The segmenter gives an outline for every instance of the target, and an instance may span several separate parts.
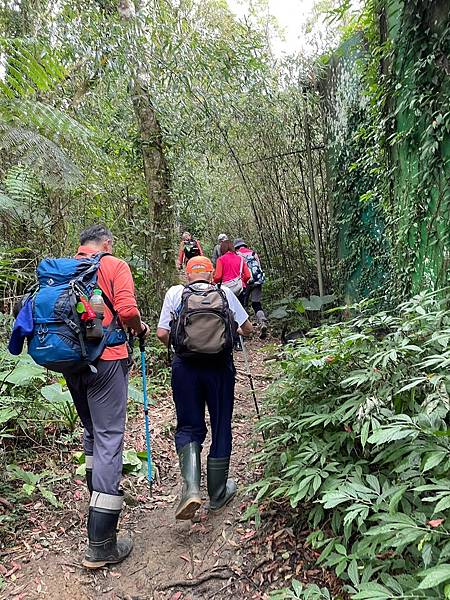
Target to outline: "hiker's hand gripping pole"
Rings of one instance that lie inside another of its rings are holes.
[[[256,392],[254,386],[253,378],[251,374],[248,357],[247,351],[244,343],[244,339],[242,335],[239,335],[241,345],[243,353],[245,365],[246,373],[249,379],[251,389],[255,407],[258,420],[261,419],[258,402],[257,401]],[[261,431],[262,438],[265,441],[264,431]]]
[[[139,342],[139,347],[141,355],[141,361],[142,381],[143,389],[144,409],[145,429],[147,456],[147,476],[151,490],[152,482],[152,470],[151,447],[150,433],[149,416],[149,410],[147,390],[146,358],[145,357],[145,332],[138,336]]]

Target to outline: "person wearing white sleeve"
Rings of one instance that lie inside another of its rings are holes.
[[[166,331],[170,331],[170,324],[172,319],[172,315],[178,311],[181,305],[182,298],[182,294],[185,288],[183,285],[174,285],[166,293],[158,324],[158,328],[164,329]],[[231,290],[225,287],[220,288],[225,293],[230,308],[238,325],[241,326],[248,320],[248,315],[244,308],[235,295]],[[195,284],[198,289],[206,289],[209,285],[203,282]]]
[[[232,440],[231,424],[234,401],[235,371],[232,355],[233,337],[231,326],[242,335],[249,335],[253,330],[245,310],[231,291],[225,288],[218,291],[212,284],[213,265],[208,258],[202,256],[190,259],[185,267],[189,286],[175,285],[167,291],[161,312],[156,335],[165,345],[169,346],[171,329],[174,322],[179,323],[177,316],[186,310],[186,304],[191,296],[207,308],[196,311],[198,316],[204,309],[210,319],[211,326],[206,327],[197,321],[198,327],[203,333],[199,337],[201,343],[203,338],[206,345],[211,344],[214,339],[224,340],[224,350],[216,354],[182,352],[183,347],[176,339],[175,354],[172,363],[172,389],[177,417],[175,443],[180,462],[183,485],[180,501],[174,517],[183,520],[191,519],[201,504],[200,489],[200,455],[207,431],[205,420],[205,407],[208,408],[211,426],[211,443],[207,460],[207,484],[210,501],[209,510],[216,512],[226,505],[235,495],[237,487],[233,479],[228,479]],[[215,339],[214,310],[207,309],[213,302],[219,303],[221,310],[216,309],[219,323],[222,318],[222,309],[229,320],[230,329],[228,346],[225,333]],[[191,318],[190,327],[195,327]]]

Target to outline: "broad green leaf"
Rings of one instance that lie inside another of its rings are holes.
[[[43,486],[38,486],[41,494],[47,501],[55,507],[59,507],[61,505],[60,504],[53,492],[47,488]]]
[[[425,472],[439,465],[444,459],[448,457],[448,452],[439,450],[431,453],[425,456],[425,460],[424,460],[422,468],[422,472]]]
[[[353,558],[349,565],[347,572],[350,579],[354,586],[357,587],[359,584],[359,577],[357,561]]]
[[[136,387],[132,385],[128,385],[128,395],[130,399],[138,403],[143,404],[144,400],[144,396],[142,390],[141,390]]]
[[[450,580],[450,564],[442,564],[422,572],[420,576],[424,577],[417,589],[427,589],[436,588],[442,583],[446,581]]]
[[[368,439],[368,442],[375,445],[379,445],[394,441],[417,436],[419,432],[415,429],[406,427],[407,426],[398,425],[400,426],[390,426],[382,427],[376,430],[372,433]]]
[[[84,477],[86,476],[86,465],[85,463],[81,463],[77,468],[75,472],[77,476],[78,475]]]
[[[30,484],[24,483],[22,486],[23,489],[28,496],[31,496],[34,492],[36,488],[37,487],[33,484]]]
[[[363,424],[360,435],[361,439],[361,444],[364,449],[365,447],[368,439],[369,433],[370,423],[367,419]]]
[[[390,500],[389,505],[389,514],[392,515],[397,512],[399,502],[408,488],[406,487],[408,486],[403,486],[393,494]]]
[[[391,600],[393,597],[392,592],[387,588],[375,582],[370,582],[372,583],[363,584],[358,592],[351,597],[355,600]]]
[[[428,381],[428,377],[418,377],[420,378],[416,378],[396,392],[396,394],[399,394],[403,392],[418,386],[420,384]]]
[[[14,410],[9,408],[4,408],[0,409],[0,424],[5,423],[17,416],[18,412]]]
[[[64,392],[60,383],[53,383],[53,384],[45,386],[41,388],[41,393],[43,397],[47,400],[52,403],[61,403],[72,402],[72,398],[70,392],[67,390]]]
[[[289,315],[288,311],[283,307],[278,307],[269,314],[269,318],[274,319],[284,319],[288,317]]]
[[[434,508],[433,514],[446,511],[450,508],[450,494],[449,494],[439,499]]]
[[[298,580],[294,579],[292,581],[292,587],[295,593],[300,597],[300,595],[303,589],[303,586]]]
[[[73,461],[78,464],[84,464],[86,459],[84,452],[80,451],[77,451],[73,453]]]
[[[0,380],[5,379],[6,382],[17,386],[25,386],[30,384],[33,380],[37,379],[45,382],[46,374],[46,370],[38,365],[25,364],[15,367],[13,372],[8,375],[8,372],[0,373]]]

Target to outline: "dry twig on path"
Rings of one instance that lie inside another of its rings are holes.
[[[238,577],[240,576],[229,567],[225,566],[217,566],[208,572],[191,580],[180,580],[171,582],[158,587],[156,591],[163,591],[169,589],[180,587],[196,587],[212,579],[228,579],[234,576]]]

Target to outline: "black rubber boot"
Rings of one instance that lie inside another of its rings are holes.
[[[86,471],[85,475],[87,487],[89,491],[90,496],[92,496],[93,489],[92,478],[92,469],[86,469]]]
[[[200,454],[201,450],[200,445],[196,442],[191,442],[182,448],[179,453],[180,469],[183,480],[182,495],[175,514],[175,518],[179,520],[187,520],[192,519],[195,513],[201,505],[200,488],[200,479],[201,473]]]
[[[209,510],[213,512],[217,512],[228,504],[236,494],[237,490],[237,486],[234,480],[228,478],[230,458],[215,458],[207,457],[207,483],[208,493],[210,500]]]
[[[132,539],[125,537],[117,540],[116,530],[123,502],[123,496],[116,496],[100,493],[94,491],[92,494],[88,520],[88,532],[89,544],[83,562],[83,566],[90,569],[97,569],[107,565],[119,563],[129,555],[133,547]]]

